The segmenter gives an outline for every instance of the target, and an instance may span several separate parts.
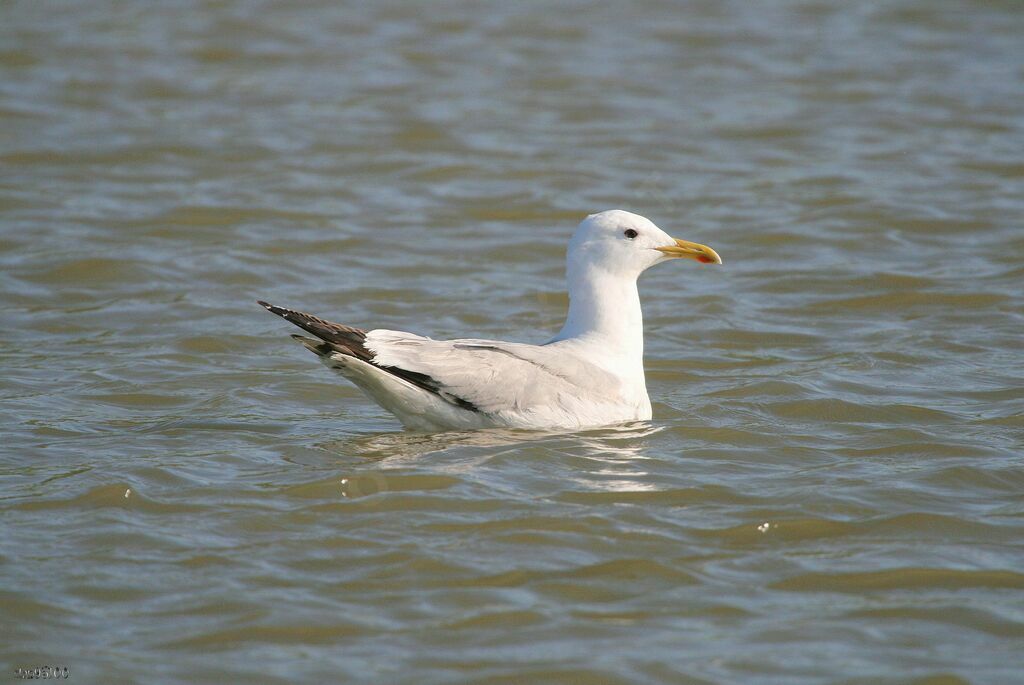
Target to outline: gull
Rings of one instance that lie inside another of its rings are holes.
[[[344,376],[412,431],[439,431],[489,428],[582,429],[652,418],[643,365],[643,326],[637,279],[650,266],[681,257],[704,263],[722,264],[719,254],[708,246],[671,237],[645,217],[621,210],[609,210],[587,216],[575,230],[567,250],[568,315],[560,333],[541,345],[480,339],[436,340],[407,332],[382,329],[367,330],[324,320],[309,314],[259,301],[260,305],[316,337],[292,336],[332,369]]]

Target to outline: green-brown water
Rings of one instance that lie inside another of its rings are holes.
[[[0,667],[66,665],[74,682],[1005,684],[1024,679],[1024,229],[1024,12],[1019,2],[725,2],[545,3],[25,2],[0,4],[0,420]],[[565,312],[562,258],[567,237],[585,213],[615,206],[647,215],[672,234],[713,245],[726,265],[667,264],[643,277],[652,423],[562,436],[524,433],[411,434],[289,340],[290,327],[253,304],[260,297],[356,325],[540,342],[557,329]]]

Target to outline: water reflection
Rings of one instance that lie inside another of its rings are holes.
[[[573,449],[566,451],[576,456],[580,447],[595,455],[614,454],[622,457],[640,457],[644,442],[637,442],[661,431],[666,427],[646,422],[633,422],[622,425],[581,432],[540,431],[516,429],[484,429],[472,431],[453,431],[436,433],[394,432],[373,433],[316,444],[319,449],[350,458],[354,456],[369,461],[388,461],[389,465],[447,451],[457,447],[494,448],[521,448],[525,446],[554,446],[560,441],[570,442]]]
[[[657,484],[644,479],[649,475],[644,466],[651,437],[663,431],[666,427],[643,421],[581,432],[557,432],[497,429],[435,433],[392,432],[371,434],[317,444],[317,448],[347,460],[355,458],[362,462],[363,469],[355,469],[347,478],[372,477],[375,482],[375,492],[386,490],[386,472],[398,473],[416,469],[426,462],[434,473],[460,474],[486,467],[498,469],[529,469],[532,463],[537,470],[557,468],[559,473],[547,480],[558,480],[558,487],[577,487],[589,490],[624,491],[656,489]]]

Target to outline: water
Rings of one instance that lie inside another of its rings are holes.
[[[76,682],[631,683],[907,683],[939,685],[1019,682],[1024,664],[1024,366],[1022,360],[1024,269],[1024,14],[1017,2],[639,2],[615,8],[584,0],[554,8],[544,3],[393,5],[331,2],[7,3],[0,9],[0,259],[2,467],[0,549],[0,663],[6,668],[65,665]],[[667,263],[642,279],[653,422],[574,434],[497,433],[411,434],[287,338],[291,327],[254,305],[259,297],[356,325],[402,328],[430,335],[544,341],[564,317],[564,242],[585,213],[618,206],[647,215],[672,234],[714,246],[726,266]]]

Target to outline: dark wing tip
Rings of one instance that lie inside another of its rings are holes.
[[[331,322],[300,311],[274,305],[261,301],[256,301],[270,312],[279,316],[334,346],[336,351],[367,361],[373,358],[373,354],[363,346],[367,332],[361,329]]]
[[[303,316],[309,316],[309,315],[282,307],[274,305],[262,300],[257,300],[257,303],[268,311],[279,316],[295,323],[295,321],[288,315],[293,314]]]
[[[340,352],[345,353],[344,349],[339,349],[339,346],[321,340],[317,340],[293,333],[290,337],[294,340],[300,343],[309,350],[322,357],[328,357],[332,355],[336,352]]]

